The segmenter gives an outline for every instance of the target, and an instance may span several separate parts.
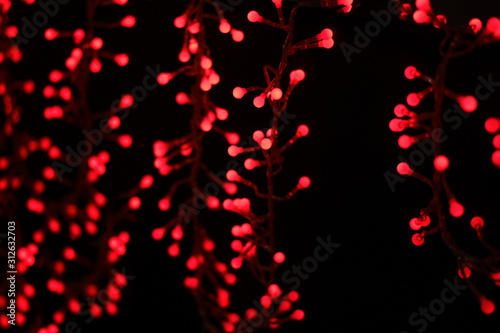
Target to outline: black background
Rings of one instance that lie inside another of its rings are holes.
[[[430,237],[421,248],[411,245],[412,230],[407,225],[431,199],[431,191],[415,179],[408,179],[392,193],[384,178],[384,171],[394,172],[400,156],[409,156],[397,146],[398,135],[388,129],[395,105],[404,102],[408,93],[425,89],[426,83],[406,80],[402,72],[411,64],[432,77],[441,58],[437,48],[444,34],[433,27],[402,21],[393,16],[391,23],[348,63],[339,46],[344,41],[354,46],[354,27],[364,28],[373,18],[369,11],[386,9],[386,1],[362,1],[352,13],[341,15],[327,9],[303,8],[296,19],[296,41],[315,35],[327,27],[333,30],[336,44],[332,50],[318,49],[302,52],[290,58],[289,69],[304,69],[307,78],[295,89],[287,113],[297,116],[283,130],[283,137],[291,137],[297,126],[304,123],[310,127],[310,136],[298,141],[286,154],[285,170],[277,180],[277,187],[283,194],[293,187],[300,176],[307,175],[313,180],[311,188],[298,194],[292,201],[278,205],[277,246],[287,254],[281,273],[312,255],[318,238],[330,235],[341,247],[299,286],[301,298],[297,306],[306,312],[305,321],[285,324],[278,332],[417,332],[408,322],[409,315],[441,296],[445,279],[453,282],[457,269],[455,260],[438,235]],[[124,228],[133,231],[128,253],[118,265],[135,277],[125,290],[118,317],[106,317],[87,324],[79,317],[72,318],[81,324],[82,332],[131,331],[152,332],[199,332],[201,325],[194,300],[181,283],[187,273],[182,259],[171,259],[166,252],[168,241],[157,243],[150,240],[150,230],[163,224],[173,213],[159,213],[154,204],[166,192],[173,179],[160,178],[153,167],[152,143],[156,140],[172,138],[188,131],[189,107],[176,106],[173,99],[177,92],[190,86],[189,81],[179,78],[168,85],[153,90],[124,123],[120,131],[133,134],[135,145],[125,153],[121,152],[100,186],[105,192],[125,189],[134,184],[146,173],[153,173],[158,181],[144,196],[140,224],[125,224]],[[256,9],[267,18],[275,20],[277,16],[272,1],[245,0],[225,14],[234,27],[246,33],[243,43],[234,43],[229,36],[220,34],[215,23],[207,23],[207,34],[215,69],[222,77],[221,83],[212,90],[212,100],[229,110],[230,118],[220,126],[240,133],[243,140],[255,130],[269,127],[270,109],[256,110],[251,103],[253,95],[238,101],[230,96],[234,86],[265,85],[261,69],[266,64],[277,66],[284,34],[267,26],[246,21],[248,10]],[[101,32],[106,49],[129,53],[131,63],[123,69],[105,61],[103,71],[93,76],[90,87],[92,103],[99,109],[141,82],[146,73],[145,67],[159,65],[164,72],[179,67],[177,57],[182,41],[182,32],[173,26],[172,20],[183,12],[188,1],[131,1],[127,6],[107,8],[100,12],[101,17],[111,21],[131,12],[138,18],[136,28]],[[462,219],[449,219],[450,227],[464,247],[476,250],[475,236],[468,225],[472,216],[481,215],[486,219],[486,238],[498,245],[498,169],[491,164],[492,136],[484,131],[484,122],[489,116],[498,115],[499,93],[488,99],[455,131],[450,131],[444,148],[451,161],[448,177],[452,188],[467,211]],[[426,332],[498,332],[498,312],[490,316],[483,316],[471,291],[465,291],[427,328]],[[450,89],[465,94],[473,94],[480,75],[500,80],[499,44],[479,48],[473,54],[450,63],[448,82]],[[48,84],[47,75],[53,67],[61,68],[71,46],[65,41],[46,42],[41,33],[23,48],[26,56],[22,64],[12,68],[16,75]],[[451,24],[465,24],[473,17],[486,18],[500,15],[500,5],[494,1],[450,1],[432,1],[437,13],[446,14]],[[211,236],[218,241],[222,258],[229,261],[230,226],[239,221],[239,217],[229,214],[203,212]],[[263,292],[242,269],[238,285],[231,289],[233,305],[244,310]],[[76,28],[84,22],[82,0],[63,7],[49,24],[56,28]],[[211,134],[207,139],[204,156],[214,171],[225,171],[227,142]],[[47,121],[42,128],[37,124],[44,102],[38,89],[32,113],[22,124],[32,132],[46,133],[54,128]],[[491,299],[500,300],[498,293],[487,281],[477,278],[478,285]],[[20,6],[14,8],[12,20],[33,13]],[[428,158],[418,171],[430,175],[432,159]],[[432,105],[430,96],[419,110]],[[188,240],[182,258],[187,257]]]

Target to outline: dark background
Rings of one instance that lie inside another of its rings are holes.
[[[437,49],[444,33],[432,27],[402,21],[393,16],[390,24],[348,64],[339,46],[342,41],[354,45],[354,27],[364,28],[373,19],[369,11],[385,9],[386,1],[358,1],[359,5],[351,14],[339,15],[333,9],[301,8],[296,23],[296,41],[307,38],[328,27],[334,31],[335,46],[332,50],[316,49],[302,52],[290,58],[289,69],[304,69],[307,78],[295,89],[287,111],[296,116],[283,131],[283,137],[291,137],[300,123],[310,126],[310,136],[298,141],[286,154],[285,170],[277,180],[277,187],[284,195],[300,176],[307,175],[313,180],[311,188],[298,194],[292,201],[278,205],[277,246],[287,254],[287,261],[281,266],[282,272],[313,254],[317,237],[331,237],[342,246],[299,286],[301,298],[297,306],[306,312],[305,321],[283,325],[278,332],[417,332],[408,322],[409,315],[440,297],[445,278],[453,282],[457,269],[455,260],[438,235],[430,237],[421,248],[411,245],[412,230],[407,225],[431,199],[431,193],[425,185],[409,178],[392,193],[384,178],[384,171],[395,172],[398,156],[409,157],[397,144],[398,135],[388,129],[395,104],[403,103],[408,93],[425,89],[426,83],[406,80],[402,72],[411,64],[432,77],[441,58]],[[143,197],[142,222],[125,226],[133,234],[128,253],[117,265],[136,277],[125,290],[119,314],[116,318],[105,317],[88,324],[76,316],[84,332],[124,331],[159,332],[199,332],[201,327],[195,302],[182,284],[189,241],[184,242],[184,257],[173,259],[166,254],[167,240],[157,243],[150,240],[150,230],[163,224],[173,213],[159,213],[154,203],[166,193],[175,176],[159,178],[153,166],[151,143],[186,133],[190,110],[174,104],[175,93],[190,86],[188,81],[180,77],[168,85],[153,90],[124,123],[120,131],[133,134],[135,144],[126,154],[122,153],[100,186],[106,191],[125,189],[135,184],[146,173],[153,173],[158,181]],[[232,25],[247,35],[241,44],[218,32],[217,24],[207,24],[207,34],[215,68],[223,80],[211,92],[214,101],[229,110],[230,118],[220,126],[239,133],[243,140],[255,130],[269,127],[270,109],[256,110],[252,104],[253,94],[239,101],[230,96],[234,86],[265,85],[261,66],[278,64],[284,33],[261,24],[251,24],[245,18],[249,10],[256,9],[267,18],[275,20],[277,16],[271,1],[245,0],[225,14]],[[129,53],[131,63],[123,69],[105,61],[103,72],[92,77],[91,100],[98,109],[141,82],[147,65],[169,71],[178,67],[177,55],[182,44],[182,32],[173,26],[173,19],[184,11],[187,1],[132,1],[125,6],[105,9],[99,14],[109,22],[132,12],[137,18],[136,28],[101,32],[106,49]],[[487,239],[498,245],[499,170],[491,164],[492,136],[484,131],[484,120],[498,113],[500,94],[495,93],[455,131],[451,131],[444,148],[451,161],[448,177],[453,191],[467,209],[462,219],[449,219],[450,228],[457,236],[461,245],[481,255],[469,223],[474,215],[485,217]],[[472,292],[465,291],[427,328],[426,332],[498,332],[498,313],[484,317]],[[500,79],[500,44],[478,48],[473,54],[450,63],[448,86],[459,93],[473,94],[480,75]],[[45,84],[51,68],[61,68],[71,46],[65,41],[46,42],[40,34],[25,47],[25,61],[13,69],[18,77],[30,77]],[[466,24],[472,17],[486,18],[500,15],[500,4],[495,1],[449,1],[432,1],[437,13],[447,14],[450,24]],[[214,224],[207,228],[218,241],[223,260],[229,261],[230,226],[242,220],[236,215],[204,212],[201,217]],[[231,291],[234,308],[247,309],[263,292],[242,269],[239,273],[240,281]],[[49,24],[55,28],[76,28],[83,23],[82,0],[64,7]],[[205,155],[213,170],[225,171],[227,142],[209,134]],[[487,281],[477,278],[478,287],[494,300],[500,300],[499,294]],[[38,126],[34,115],[22,125],[42,134],[52,129],[51,125]],[[419,171],[430,176],[432,159],[428,158]],[[23,9],[13,13],[13,18],[31,15]],[[38,89],[38,112],[44,108]],[[432,104],[430,96],[418,111]]]

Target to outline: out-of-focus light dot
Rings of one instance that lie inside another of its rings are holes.
[[[139,197],[135,196],[131,198],[130,197],[129,203],[129,205],[128,203],[130,209],[135,210],[139,208],[141,204],[141,201]]]
[[[469,23],[469,25],[476,34],[481,30],[483,25],[481,20],[477,18],[473,18]]]
[[[152,238],[157,241],[159,241],[164,238],[165,233],[165,229],[163,228],[157,228],[152,231]]]
[[[157,78],[157,82],[161,85],[166,85],[172,78],[173,77],[172,74],[168,73],[160,73]]]
[[[307,136],[309,133],[309,127],[306,125],[300,125],[297,129],[297,135],[302,136],[300,137]]]
[[[96,37],[91,40],[90,45],[92,49],[97,50],[101,49],[103,45],[103,40],[101,38],[97,37]]]
[[[178,243],[174,243],[169,246],[167,251],[170,256],[173,257],[177,257],[180,253],[180,249]]]
[[[499,168],[500,168],[500,150],[496,150],[492,155],[492,163]]]
[[[482,229],[484,225],[484,221],[482,217],[476,216],[471,219],[471,224],[472,228],[476,230],[480,230]]]
[[[220,32],[226,34],[230,32],[231,30],[231,26],[227,20],[226,19],[222,19],[220,22],[219,28]]]
[[[308,188],[310,186],[311,182],[309,177],[304,176],[299,179],[298,188],[302,189],[304,188]]]
[[[285,260],[285,255],[281,252],[276,252],[273,257],[274,261],[279,264],[283,263]]]
[[[53,40],[60,34],[54,29],[50,28],[45,31],[44,35],[47,40]]]
[[[128,148],[132,145],[133,141],[132,137],[130,135],[126,134],[122,135],[121,134],[118,138],[118,143],[124,148]]]
[[[406,68],[404,74],[406,78],[411,80],[415,78],[420,74],[414,66],[410,66]]]
[[[420,24],[425,23],[429,23],[431,22],[431,18],[425,11],[421,10],[418,10],[413,13],[413,17],[415,22]]]
[[[226,133],[225,136],[229,144],[235,145],[239,143],[240,139],[239,135],[236,133]]]
[[[476,110],[478,105],[477,99],[473,96],[461,96],[458,98],[458,102],[462,109],[467,112],[472,112]]]
[[[265,104],[265,96],[261,95],[260,95],[256,97],[255,97],[253,101],[254,106],[257,108],[262,108]]]
[[[63,251],[63,255],[64,259],[68,260],[69,261],[74,260],[76,258],[76,254],[74,250],[70,247],[66,247]]]
[[[228,112],[227,110],[223,108],[217,107],[215,110],[216,116],[218,120],[223,121],[227,119],[228,117]]]
[[[211,68],[213,64],[212,60],[208,57],[206,56],[202,56],[200,63],[200,65],[202,68],[207,70]]]
[[[500,129],[500,120],[496,118],[492,117],[491,117],[487,119],[485,123],[485,127],[486,131],[492,134],[493,134],[499,131]]]
[[[232,29],[231,32],[232,37],[235,42],[239,42],[243,41],[244,37],[244,33],[241,31],[234,29]]]
[[[132,15],[128,15],[123,18],[120,23],[123,27],[129,28],[133,27],[136,23],[136,18]]]
[[[184,63],[188,62],[191,58],[191,56],[187,48],[183,48],[179,54],[178,57],[179,61],[183,62]]]
[[[463,267],[458,269],[458,274],[460,278],[465,279],[470,277],[471,275],[471,271],[469,267],[465,266]],[[465,275],[461,272],[463,271],[465,274]]]
[[[193,34],[198,34],[200,31],[200,27],[201,27],[199,22],[196,22],[192,24],[188,27],[188,31],[192,34],[195,35]]]
[[[417,106],[420,102],[420,98],[417,93],[410,93],[407,97],[407,103],[411,106]]]
[[[175,98],[176,102],[180,105],[184,105],[190,103],[190,99],[188,95],[184,92],[179,92],[176,96]]]
[[[247,15],[248,20],[253,23],[262,21],[262,17],[258,12],[253,10],[254,11],[250,11]]]
[[[242,264],[242,259],[240,257],[236,257],[231,260],[231,266],[233,269],[237,269],[241,268]]]
[[[233,89],[233,96],[237,99],[241,99],[247,92],[247,90],[245,88],[237,87]]]
[[[449,160],[446,156],[442,155],[440,155],[436,157],[434,161],[434,166],[436,170],[441,172],[446,170],[449,166]]]
[[[412,243],[417,246],[421,246],[424,242],[424,237],[419,233],[417,233],[412,236]]]
[[[121,122],[120,118],[116,116],[112,116],[108,121],[108,126],[109,128],[114,130],[120,127],[121,123]]]
[[[450,207],[449,209],[450,213],[452,216],[457,218],[462,216],[464,213],[464,208],[462,204],[458,203],[455,199],[451,199],[449,203]]]
[[[93,58],[90,64],[90,66],[89,68],[92,73],[97,73],[102,69],[102,65],[100,61],[96,56],[95,58]]]
[[[412,139],[410,136],[406,135],[403,135],[399,137],[398,141],[398,145],[403,149],[408,149],[412,144]]]
[[[272,140],[268,138],[263,138],[260,142],[259,144],[262,149],[265,150],[269,150],[272,146]]]
[[[122,67],[127,65],[129,61],[129,56],[126,54],[118,54],[114,56],[114,59],[117,64],[118,65]]]
[[[415,2],[415,6],[419,9],[427,12],[431,11],[431,7],[429,1],[430,0],[416,0]]]
[[[411,173],[412,171],[408,164],[404,162],[402,162],[398,164],[397,169],[398,173],[402,175],[407,175]]]
[[[186,15],[182,15],[177,17],[174,19],[174,26],[177,28],[181,29],[181,28],[185,27],[185,26],[187,22],[187,17]]]
[[[299,82],[303,80],[304,80],[305,76],[305,72],[303,70],[299,69],[295,70],[290,73],[290,78],[292,82]]]
[[[297,309],[291,314],[290,318],[294,320],[300,321],[304,319],[305,315],[304,311],[299,309]]]
[[[495,303],[488,299],[483,296],[483,297],[480,298],[481,311],[485,314],[488,315],[492,314],[495,310]]]
[[[152,186],[154,181],[153,177],[150,175],[146,175],[141,179],[140,186],[143,190],[144,189],[148,188]]]

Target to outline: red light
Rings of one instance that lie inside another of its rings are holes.
[[[279,100],[281,99],[283,95],[283,91],[279,88],[274,88],[271,92],[271,99],[274,100]]]
[[[493,34],[496,37],[500,37],[500,21],[498,18],[494,17],[491,17],[487,22],[485,29],[485,33],[489,34]]]
[[[121,98],[119,106],[122,108],[127,108],[132,106],[134,101],[133,96],[129,94],[126,94],[121,97]]]
[[[485,314],[488,315],[492,314],[495,310],[495,303],[488,299],[483,296],[483,297],[480,298],[481,311]]]
[[[290,78],[291,82],[296,83],[300,82],[301,81],[305,78],[305,73],[303,70],[299,69],[297,70],[295,70],[290,73]]]
[[[120,66],[122,66],[122,67],[127,65],[129,61],[129,58],[127,54],[116,54],[114,58],[115,62]]]
[[[262,20],[262,16],[256,11],[250,11],[247,16],[248,20],[251,22],[261,22]]]
[[[471,225],[473,229],[478,230],[478,231],[482,229],[484,225],[484,221],[482,217],[476,216],[471,219]]]
[[[458,272],[458,274],[460,278],[465,279],[470,277],[471,275],[471,271],[469,267],[466,266],[461,269],[459,267]],[[465,275],[461,272],[463,271],[465,274]]]
[[[311,182],[309,177],[304,176],[299,179],[299,182],[297,186],[299,189],[308,188],[310,186]]]
[[[248,159],[246,159],[244,163],[244,167],[248,170],[252,170],[259,165],[258,164],[255,160],[254,160],[250,158]]]
[[[4,32],[7,37],[10,38],[14,38],[18,33],[18,28],[15,26],[9,26],[7,27],[6,27]]]
[[[500,129],[500,123],[499,119],[492,117],[491,117],[487,119],[485,123],[485,127],[486,131],[492,134],[493,134],[499,131]]]
[[[407,149],[413,144],[413,140],[410,136],[406,135],[403,135],[399,137],[398,141],[398,145],[403,149]]]
[[[307,136],[309,133],[309,129],[307,125],[300,125],[297,129],[297,135],[303,137],[303,136]]]
[[[218,107],[215,110],[216,116],[218,120],[223,121],[227,119],[228,117],[228,111],[225,109]]]
[[[169,210],[171,205],[170,200],[169,198],[163,198],[159,200],[158,205],[160,210],[165,211]]]
[[[441,172],[446,170],[449,166],[449,160],[446,156],[442,155],[440,155],[436,157],[434,161],[434,166],[436,170]]]
[[[45,31],[44,35],[47,40],[53,40],[60,34],[54,29],[50,28]]]
[[[188,289],[195,289],[198,287],[199,283],[198,279],[194,277],[186,277],[184,280],[184,286]]]
[[[411,106],[417,106],[420,102],[421,99],[420,98],[417,93],[410,93],[407,97],[407,103]]]
[[[464,212],[464,207],[454,199],[452,199],[449,201],[450,209],[450,213],[452,216],[457,218],[462,216]]]
[[[163,228],[157,228],[152,231],[152,238],[157,241],[158,241],[162,240],[165,234],[165,229]]]
[[[186,27],[185,26],[187,22],[187,17],[186,15],[182,15],[174,19],[174,26],[180,29],[184,27]]]
[[[430,5],[429,0],[416,0],[415,2],[415,6],[419,9],[430,13],[431,9]]]
[[[421,220],[417,218],[412,218],[409,224],[411,229],[416,231],[420,230],[422,226],[421,224]]]
[[[136,22],[136,18],[132,15],[128,15],[122,19],[120,24],[124,27],[129,28],[133,27],[134,26]]]
[[[178,57],[179,61],[183,62],[184,63],[188,62],[191,58],[191,56],[189,52],[186,48],[183,48],[179,54]]]
[[[213,64],[212,60],[209,58],[205,56],[202,56],[200,63],[200,65],[202,68],[207,70],[211,68]]]
[[[161,85],[165,85],[173,78],[172,74],[168,73],[160,73],[157,78],[157,82]]]
[[[232,29],[231,32],[232,37],[235,42],[239,42],[243,41],[244,37],[244,33],[241,31],[234,29]]]
[[[133,210],[137,210],[140,206],[141,205],[141,201],[139,197],[135,196],[135,197],[130,198],[129,203],[129,208]]]
[[[417,233],[412,236],[412,243],[417,246],[421,246],[424,242],[424,237],[419,233]]]
[[[272,140],[268,138],[265,138],[261,140],[259,144],[262,149],[265,150],[269,150],[272,146]]]
[[[279,264],[283,263],[285,260],[285,255],[281,252],[276,252],[273,257],[274,261]]]
[[[171,235],[173,239],[177,240],[181,240],[183,237],[183,232],[182,228],[178,225],[177,224],[173,230],[172,229]]]
[[[220,22],[219,28],[220,32],[226,34],[230,32],[231,30],[231,26],[226,19],[222,19]]]
[[[72,93],[70,88],[66,86],[62,87],[61,87],[59,91],[59,95],[62,99],[66,101],[70,101],[72,96]]]
[[[243,88],[239,87],[235,87],[233,91],[233,96],[237,99],[241,99],[247,92],[247,90]]]
[[[60,81],[64,76],[62,72],[57,70],[52,70],[49,75],[49,79],[52,83],[56,83]]]
[[[226,173],[226,177],[228,181],[237,181],[241,178],[235,170],[230,170]]]
[[[260,95],[256,97],[255,97],[253,101],[254,106],[257,108],[262,108],[265,104],[265,96],[261,95]]]
[[[82,29],[76,29],[73,34],[73,36],[75,44],[80,44],[83,40],[85,37],[85,31]]]
[[[291,314],[290,318],[293,320],[295,320],[300,321],[304,319],[305,315],[304,311],[297,309]]]
[[[477,18],[473,18],[469,23],[469,25],[476,34],[481,30],[483,25],[481,20]]]
[[[112,116],[108,121],[108,126],[109,128],[114,130],[118,128],[121,124],[121,122],[120,118],[116,116]]]
[[[409,111],[407,108],[404,104],[398,104],[394,109],[394,114],[398,117],[402,117],[407,116],[409,115]]]
[[[101,38],[97,37],[96,37],[91,40],[90,45],[92,49],[97,50],[101,49],[103,45],[103,40]]]
[[[238,257],[231,259],[231,266],[233,269],[237,269],[241,268],[242,264],[242,259]]]
[[[76,254],[74,250],[70,247],[66,247],[63,251],[63,258],[69,261],[74,260],[76,258]]]
[[[410,66],[406,68],[404,73],[406,78],[411,80],[419,76],[420,74],[414,66]]]
[[[412,170],[407,163],[403,162],[398,164],[397,169],[398,173],[400,173],[402,175],[408,175],[412,173]]]
[[[151,187],[153,184],[154,179],[153,178],[151,175],[146,175],[141,179],[140,186],[141,188],[145,189]]]
[[[478,105],[478,103],[475,97],[471,96],[460,96],[457,101],[460,105],[463,110],[467,112],[472,112],[476,110]]]
[[[94,57],[90,63],[90,64],[89,68],[92,73],[96,73],[100,71],[102,69],[102,65],[100,61],[96,56],[95,59]]]
[[[132,145],[133,141],[131,136],[127,134],[123,134],[125,135],[120,135],[118,139],[118,143],[124,148],[128,148]]]
[[[182,92],[181,92],[177,94],[175,98],[177,103],[180,105],[184,105],[190,103],[190,99],[188,95],[186,93]]]
[[[229,144],[235,145],[239,143],[240,139],[239,135],[236,133],[226,133],[226,135],[225,136]]]
[[[431,21],[431,17],[424,11],[422,10],[418,10],[414,12],[413,17],[415,22],[420,24],[425,23],[430,23]]]
[[[192,24],[188,27],[188,31],[192,34],[198,34],[200,31],[200,23],[198,22],[196,22]]]

